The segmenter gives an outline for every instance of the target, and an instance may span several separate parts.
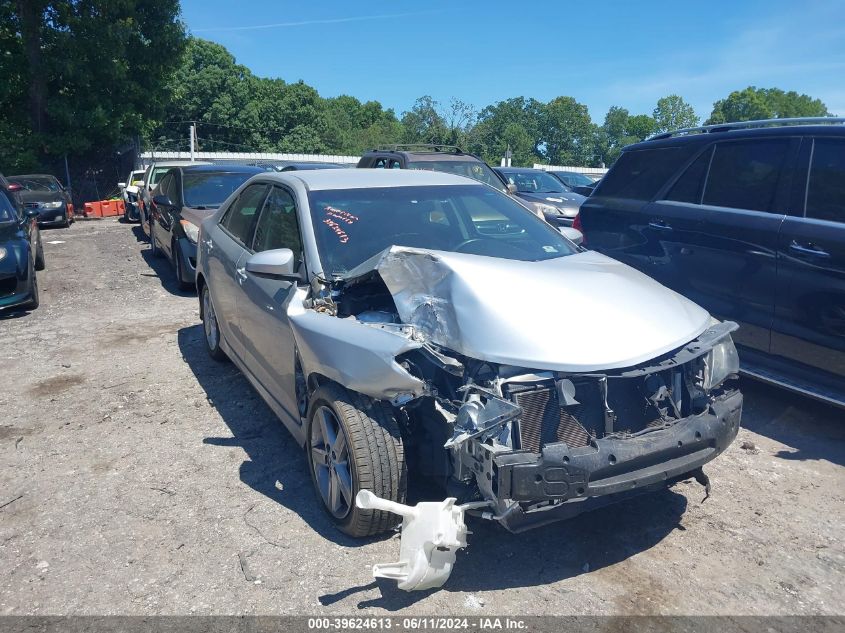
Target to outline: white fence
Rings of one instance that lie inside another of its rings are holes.
[[[602,177],[607,173],[608,168],[581,167],[575,166],[563,166],[540,164],[534,164],[534,168],[549,171],[570,171],[580,173],[589,176]]]
[[[193,160],[200,161],[227,162],[313,162],[347,164],[357,164],[360,156],[287,153],[250,153],[228,152],[205,152],[199,151],[194,153]],[[141,153],[141,160],[145,165],[153,161],[176,160],[191,160],[191,152],[179,151],[157,151]]]

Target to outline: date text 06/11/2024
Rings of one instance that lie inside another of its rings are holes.
[[[508,617],[481,617],[477,618],[421,616],[415,617],[317,617],[308,619],[308,629],[315,631],[344,630],[392,630],[403,631],[426,630],[437,631],[458,630],[491,631],[501,630],[524,631],[528,628],[524,619]]]

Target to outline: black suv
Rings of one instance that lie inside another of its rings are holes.
[[[845,124],[845,119],[787,119],[707,126],[663,134],[628,147],[583,205],[575,224],[585,234],[585,245],[629,264],[708,309],[716,318],[737,321],[741,326],[734,336],[746,374],[845,406]]]
[[[506,193],[510,192],[507,182],[480,158],[472,154],[464,152],[458,147],[443,145],[414,144],[410,145],[393,145],[365,152],[357,164],[357,168],[412,169],[420,169],[450,173],[471,178],[492,186]]]

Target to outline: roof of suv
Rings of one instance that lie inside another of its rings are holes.
[[[678,130],[656,135],[644,141],[626,147],[625,151],[703,143],[733,138],[744,138],[817,135],[845,136],[845,118],[824,117],[822,118],[792,119],[778,119],[720,124]]]
[[[452,160],[459,161],[472,160],[483,162],[481,158],[471,153],[468,153],[455,146],[432,144],[413,144],[409,145],[393,145],[374,149],[366,151],[362,156],[385,155],[400,155],[406,157],[413,157],[415,161],[437,161]]]

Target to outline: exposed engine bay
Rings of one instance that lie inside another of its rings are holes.
[[[403,517],[403,545],[399,562],[375,567],[374,573],[398,580],[402,589],[422,589],[442,585],[451,570],[455,551],[466,544],[463,512],[497,521],[511,531],[522,531],[691,477],[710,487],[701,467],[728,447],[738,431],[742,400],[735,381],[739,362],[730,335],[737,325],[713,320],[705,312],[689,314],[685,324],[661,321],[660,341],[651,346],[631,340],[620,323],[623,318],[646,324],[648,313],[615,315],[602,314],[594,318],[607,321],[606,345],[589,363],[579,359],[578,340],[556,340],[562,335],[537,299],[532,307],[517,296],[507,312],[483,303],[513,287],[513,261],[508,270],[486,269],[483,284],[474,274],[472,260],[419,249],[391,247],[338,280],[315,279],[308,290],[300,289],[302,310],[290,305],[290,317],[300,352],[302,399],[312,371],[375,399],[389,401],[397,413],[410,470],[439,481],[449,498],[435,507],[414,508],[359,494],[358,507],[380,507]],[[579,264],[601,276],[605,260],[584,253]],[[652,310],[676,310],[657,297],[648,307]],[[567,310],[558,310],[561,325],[567,325]],[[320,359],[330,351],[333,362],[329,368]],[[547,336],[538,336],[537,327],[546,327]]]

